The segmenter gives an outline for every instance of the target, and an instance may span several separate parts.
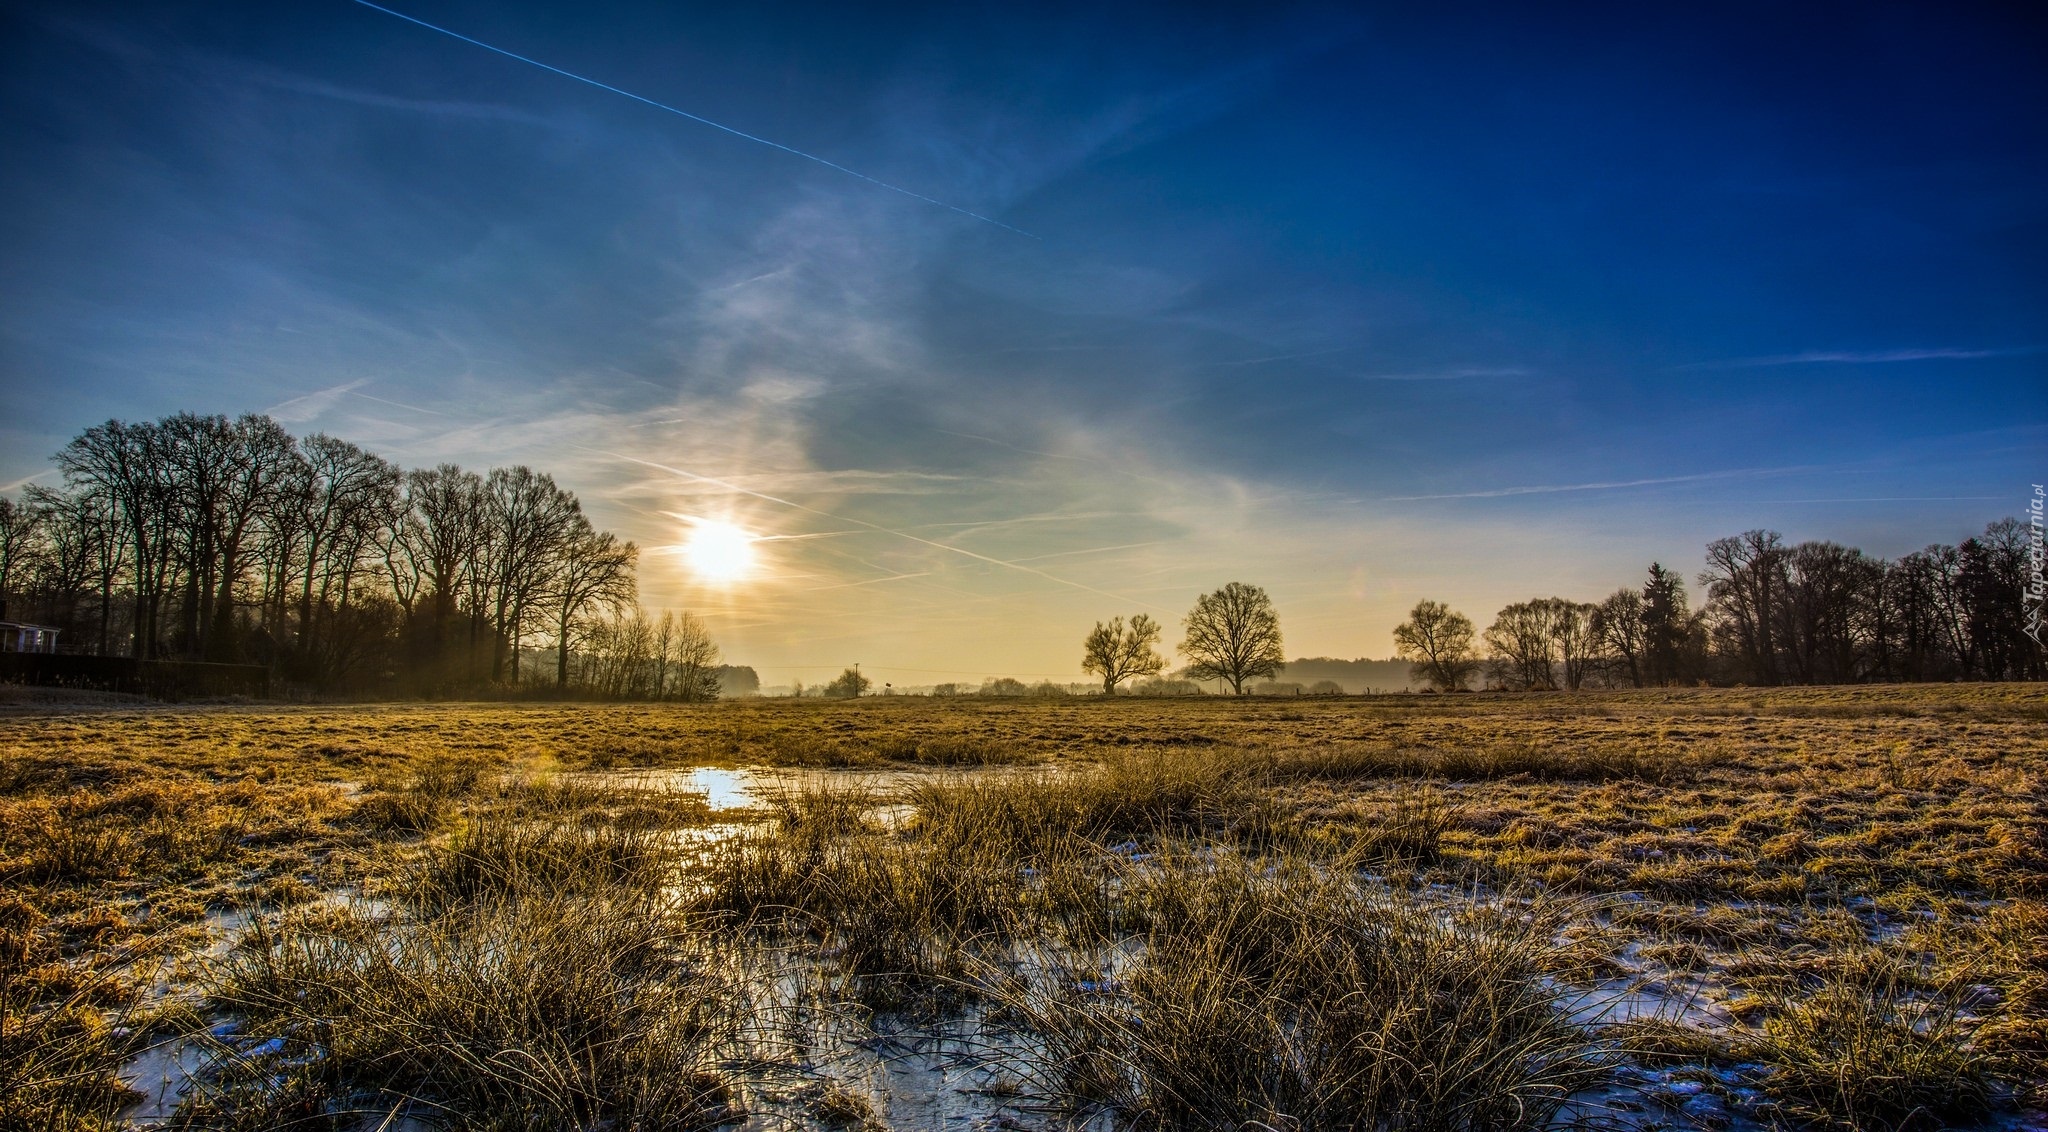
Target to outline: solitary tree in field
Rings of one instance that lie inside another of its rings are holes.
[[[1414,607],[1409,620],[1393,630],[1398,655],[1412,663],[1412,676],[1445,691],[1460,688],[1476,667],[1473,651],[1474,628],[1470,619],[1439,602],[1423,600]]]
[[[1127,624],[1119,616],[1106,623],[1099,622],[1084,641],[1083,671],[1103,676],[1105,695],[1114,694],[1117,684],[1126,678],[1155,674],[1163,669],[1166,660],[1155,651],[1162,628],[1146,614],[1137,614]]]
[[[1284,665],[1278,617],[1270,598],[1262,588],[1234,581],[1215,592],[1200,597],[1184,621],[1186,636],[1179,650],[1193,661],[1187,674],[1197,680],[1220,679],[1229,683],[1234,694],[1242,695],[1247,680],[1277,675]]]
[[[872,680],[859,673],[857,669],[849,667],[822,689],[822,695],[829,698],[856,698],[861,696],[872,686]]]

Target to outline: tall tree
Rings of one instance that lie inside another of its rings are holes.
[[[168,446],[159,427],[149,424],[128,425],[116,419],[87,429],[56,454],[56,462],[69,487],[100,492],[114,506],[122,521],[130,567],[126,576],[131,590],[131,654],[141,659],[155,655],[158,649],[159,618],[177,533],[176,491]]]
[[[491,677],[494,682],[505,680],[509,652],[511,681],[519,678],[519,648],[531,615],[537,610],[548,581],[548,565],[558,557],[580,518],[580,507],[574,496],[556,486],[551,477],[522,466],[491,471],[486,488],[486,546],[493,556],[488,574],[492,588],[493,655]]]
[[[115,638],[116,594],[127,558],[126,530],[117,506],[103,489],[88,486],[62,492],[31,484],[26,493],[28,504],[44,514],[41,564],[45,572],[38,585],[45,613],[70,634],[68,642],[96,641],[95,653],[108,656]],[[81,607],[90,599],[94,605],[90,616]]]
[[[33,554],[44,524],[44,515],[40,509],[0,497],[0,621],[9,619],[11,597],[25,581],[31,570]]]
[[[1639,688],[1645,685],[1646,660],[1645,601],[1642,592],[1624,586],[1595,606],[1591,627],[1599,649],[1610,667],[1625,675],[1631,685]]]
[[[1394,637],[1398,656],[1412,663],[1411,677],[1446,692],[1461,688],[1478,666],[1473,654],[1474,626],[1468,617],[1451,609],[1447,604],[1425,599],[1415,605],[1408,620],[1395,628]]]
[[[1566,689],[1576,691],[1583,685],[1598,654],[1598,645],[1593,629],[1594,615],[1598,607],[1592,604],[1575,602],[1562,598],[1550,598],[1545,602],[1554,652],[1557,658],[1559,674]]]
[[[1642,637],[1644,682],[1654,686],[1667,686],[1679,683],[1686,677],[1694,624],[1683,579],[1680,575],[1652,562],[1642,593]]]
[[[1196,680],[1219,679],[1229,683],[1234,694],[1243,695],[1248,680],[1276,675],[1284,664],[1281,634],[1276,610],[1266,592],[1258,586],[1233,581],[1218,590],[1200,597],[1183,622],[1187,634],[1179,650],[1193,661],[1187,673]]]
[[[1764,686],[1782,683],[1783,669],[1777,634],[1777,614],[1786,584],[1786,565],[1789,554],[1777,532],[1752,530],[1738,536],[1715,540],[1707,546],[1707,564],[1699,579],[1707,591],[1714,632],[1749,679]]]
[[[872,686],[872,679],[858,672],[857,668],[849,667],[825,686],[821,693],[826,698],[859,698]]]
[[[550,567],[551,581],[546,597],[554,613],[557,642],[557,686],[567,688],[572,635],[584,616],[594,609],[631,607],[636,596],[634,568],[637,560],[637,548],[630,542],[621,543],[611,532],[597,532],[581,514],[577,514]]]
[[[1958,580],[1966,610],[1964,621],[1983,675],[1990,679],[2015,680],[2041,679],[2045,675],[2043,649],[2027,631],[2033,569],[2031,527],[2010,516],[1987,525],[1982,535],[1967,540],[1958,548],[1960,563]]]
[[[1555,639],[1550,599],[1533,599],[1505,606],[1483,635],[1491,656],[1494,675],[1501,684],[1525,689],[1554,688]]]
[[[674,634],[670,645],[671,667],[674,673],[672,697],[689,702],[708,702],[718,698],[722,690],[719,676],[720,652],[703,621],[686,610],[676,619]],[[865,685],[856,686],[855,695]]]
[[[1856,549],[1825,541],[1808,541],[1795,546],[1787,557],[1785,579],[1775,620],[1789,678],[1804,684],[1850,683],[1863,677],[1868,658],[1864,611],[1877,594],[1874,580],[1883,568]]]
[[[1166,660],[1155,651],[1161,635],[1161,627],[1147,615],[1141,613],[1132,617],[1127,626],[1120,615],[1105,623],[1099,621],[1084,641],[1083,671],[1099,675],[1104,679],[1104,695],[1113,695],[1118,683],[1130,677],[1155,674],[1163,669]]]
[[[397,467],[351,443],[318,433],[300,443],[303,457],[293,519],[303,532],[294,568],[299,578],[297,629],[299,652],[311,656],[319,648],[322,618],[332,603],[346,606],[356,577],[374,548],[387,544],[401,517],[403,476]]]

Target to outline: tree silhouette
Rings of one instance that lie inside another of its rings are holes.
[[[829,698],[856,698],[864,694],[872,685],[872,680],[849,667],[824,687],[822,695]]]
[[[1235,581],[1212,593],[1200,597],[1184,621],[1186,636],[1179,650],[1193,661],[1187,674],[1197,680],[1220,679],[1229,683],[1234,694],[1243,695],[1246,681],[1277,675],[1284,664],[1277,613],[1263,588]]]
[[[1105,695],[1113,694],[1118,683],[1130,677],[1156,674],[1163,669],[1166,660],[1154,650],[1161,636],[1161,627],[1146,614],[1136,614],[1127,625],[1120,616],[1106,623],[1099,622],[1084,641],[1083,671],[1103,676]]]
[[[1459,689],[1477,667],[1472,648],[1474,628],[1470,619],[1439,602],[1423,599],[1412,609],[1409,620],[1393,630],[1398,654],[1413,663],[1412,676],[1445,691]]]

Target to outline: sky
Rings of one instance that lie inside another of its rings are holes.
[[[579,494],[595,521],[640,545],[642,603],[703,615],[732,663],[754,664],[768,684],[824,681],[849,663],[898,686],[999,676],[1078,678],[1081,638],[1097,619],[1146,612],[1176,629],[1196,595],[1240,579],[1272,593],[1291,656],[1389,656],[1392,628],[1419,598],[1446,600],[1484,625],[1503,603],[1554,594],[1595,601],[1660,561],[1694,574],[1707,541],[1758,526],[1893,557],[2015,514],[2048,471],[2048,19],[2023,4],[1232,5],[727,4],[301,0],[288,4],[7,0],[0,19],[0,491],[52,480],[49,455],[89,424],[178,412],[268,412],[295,432],[341,435],[404,465],[536,466]],[[746,578],[706,578],[678,548],[710,522],[759,536]]]

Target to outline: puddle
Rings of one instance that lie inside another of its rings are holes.
[[[708,805],[714,811],[750,809],[760,804],[755,790],[758,780],[753,773],[745,770],[709,767],[698,767],[688,772],[675,784],[683,789],[704,794]]]
[[[117,1075],[123,1083],[144,1096],[120,1112],[119,1119],[130,1126],[148,1126],[166,1121],[189,1092],[194,1081],[211,1063],[204,1045],[188,1038],[171,1038],[149,1047],[121,1067]]]
[[[644,790],[665,790],[701,795],[712,813],[731,813],[762,809],[770,799],[787,792],[816,788],[866,793],[874,797],[876,817],[893,826],[909,815],[910,807],[902,800],[908,789],[932,778],[935,772],[906,770],[832,769],[794,769],[698,767],[676,771],[591,772],[577,776],[594,782]]]
[[[1734,1020],[1717,1004],[1709,999],[1703,987],[1693,980],[1647,981],[1637,977],[1606,980],[1590,988],[1557,986],[1560,1011],[1574,1025],[1591,1026],[1653,1020],[1697,1028],[1722,1029],[1732,1025]]]

